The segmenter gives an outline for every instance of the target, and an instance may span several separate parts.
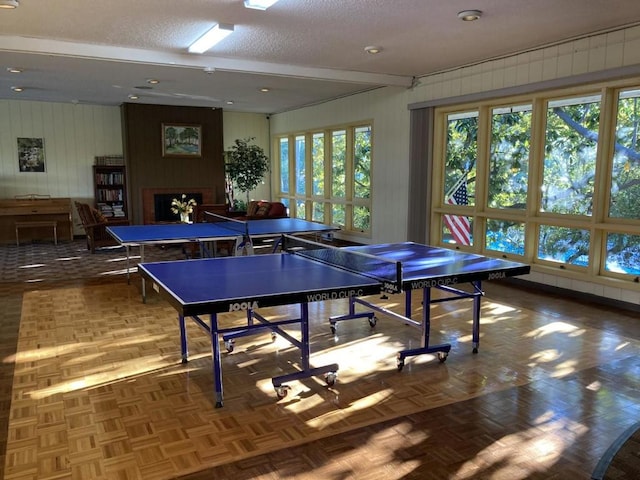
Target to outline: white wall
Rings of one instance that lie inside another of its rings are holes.
[[[234,143],[236,139],[256,138],[250,143],[260,146],[271,160],[270,143],[269,120],[266,115],[262,114],[241,113],[233,112],[223,112],[223,133],[224,151],[228,150]],[[255,191],[249,192],[250,199],[263,200],[273,200],[271,193],[271,177],[269,172],[265,177],[263,183],[257,187]],[[242,200],[246,199],[245,194],[240,192],[234,192],[236,199]]]
[[[0,198],[12,198],[16,195],[32,193],[49,195],[53,197],[69,197],[83,201],[92,201],[94,197],[92,167],[96,155],[123,155],[120,110],[115,107],[7,100],[0,100]],[[46,172],[20,172],[18,166],[17,137],[44,138]],[[82,234],[82,229],[75,226],[75,234]],[[75,218],[74,224],[80,224],[79,219]]]
[[[361,121],[372,121],[374,143],[372,181],[372,234],[371,243],[393,242],[406,240],[407,228],[406,206],[408,202],[409,148],[409,131],[408,90],[401,88],[382,88],[315,106],[271,116],[271,135],[287,134],[340,125]],[[359,237],[353,239],[361,242],[365,240]],[[350,238],[344,235],[339,235],[343,238]]]

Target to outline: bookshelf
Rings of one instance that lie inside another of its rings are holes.
[[[126,219],[128,216],[126,170],[124,165],[94,165],[93,167],[95,194],[95,203],[97,208],[108,218]]]

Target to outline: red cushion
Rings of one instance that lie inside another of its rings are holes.
[[[265,216],[270,215],[271,202],[260,202],[258,208],[255,213],[255,216]]]
[[[286,208],[283,203],[279,202],[275,202],[271,204],[271,207],[269,211],[269,216],[275,217],[279,217],[287,215],[286,214]]]

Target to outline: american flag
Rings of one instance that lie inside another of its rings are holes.
[[[444,222],[449,229],[456,243],[463,245],[471,245],[471,225],[468,217],[455,215],[444,215]],[[447,194],[446,203],[454,205],[468,205],[467,178],[465,174],[448,196]]]

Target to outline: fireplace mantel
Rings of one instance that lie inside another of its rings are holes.
[[[209,187],[174,187],[152,188],[142,187],[143,224],[153,224],[155,221],[155,216],[154,195],[159,194],[174,194],[177,199],[184,193],[202,193],[202,204],[208,204],[215,203],[214,194],[214,190]]]

